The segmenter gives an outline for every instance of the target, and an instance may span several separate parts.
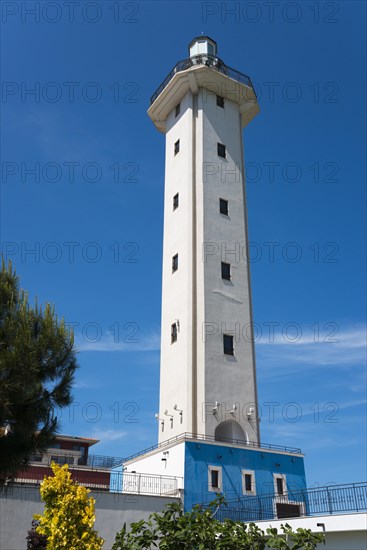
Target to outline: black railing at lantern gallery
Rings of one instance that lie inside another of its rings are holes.
[[[162,82],[150,99],[150,104],[153,104],[154,102],[176,73],[184,71],[198,65],[204,65],[223,74],[248,87],[253,91],[255,97],[257,96],[252,83],[250,77],[228,66],[218,57],[208,54],[200,54],[180,61],[176,64],[167,76]]]

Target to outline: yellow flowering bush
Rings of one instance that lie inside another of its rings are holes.
[[[62,466],[52,463],[52,468],[54,475],[44,479],[40,487],[41,497],[45,504],[45,509],[43,515],[33,515],[39,523],[37,532],[47,537],[47,550],[100,550],[104,542],[94,529],[95,516],[94,511],[95,500],[88,496],[89,490],[72,480],[67,464]]]

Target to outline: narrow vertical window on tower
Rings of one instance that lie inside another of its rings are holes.
[[[222,279],[227,280],[231,280],[231,266],[230,264],[225,262],[221,262],[221,273]]]
[[[180,103],[178,103],[175,108],[175,117],[177,117],[180,113]]]
[[[177,140],[174,145],[174,155],[177,155],[180,150],[180,140]]]
[[[178,193],[174,195],[173,200],[173,210],[177,209],[179,205],[179,193]]]
[[[177,340],[177,323],[173,323],[171,326],[171,344],[175,343]]]
[[[224,98],[221,96],[217,95],[216,98],[216,102],[217,106],[222,107],[220,108],[224,108]]]
[[[234,355],[234,339],[233,335],[225,334],[223,334],[223,348],[224,354],[229,355]]]
[[[219,201],[219,210],[221,214],[228,216],[228,200],[227,200],[220,198]]]
[[[226,158],[226,146],[224,144],[218,143],[217,144],[217,152],[218,156],[222,158]]]
[[[178,270],[178,254],[175,254],[172,258],[172,273],[173,273]]]

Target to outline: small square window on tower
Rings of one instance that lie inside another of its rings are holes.
[[[217,95],[216,98],[216,102],[217,106],[220,106],[218,107],[224,108],[224,97]]]
[[[231,280],[231,266],[230,264],[225,262],[221,262],[221,273],[222,279],[227,280]]]
[[[177,342],[177,323],[173,323],[171,326],[171,344]]]
[[[178,254],[175,254],[172,258],[172,273],[173,273],[178,270]]]
[[[222,158],[226,158],[226,146],[224,144],[218,143],[217,144],[217,152],[218,156]]]
[[[228,200],[227,200],[220,198],[219,201],[219,209],[221,214],[228,216]]]
[[[223,334],[223,348],[224,354],[229,355],[234,355],[234,339],[233,335]]]
[[[179,205],[179,194],[178,192],[175,196],[174,194],[173,201],[173,210],[177,209]]]
[[[174,155],[177,155],[180,150],[180,140],[177,140],[174,145]]]
[[[180,113],[180,103],[176,105],[175,110],[175,117],[177,117]]]

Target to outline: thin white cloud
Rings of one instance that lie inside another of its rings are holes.
[[[308,334],[312,331],[310,327],[299,327],[302,331],[299,335],[299,339],[292,341],[290,334],[288,339],[280,333],[275,333],[273,339],[264,334],[256,343],[258,345],[265,345],[269,346],[280,345],[292,347],[310,345],[324,344],[346,349],[355,349],[366,348],[367,340],[367,327],[359,325],[343,330],[339,331],[337,324],[333,324],[336,328],[330,327],[327,329],[319,330],[319,335],[315,334]]]
[[[113,334],[108,332],[96,342],[89,342],[77,335],[76,336],[76,347],[78,351],[83,352],[128,352],[132,353],[137,352],[146,352],[159,351],[160,347],[160,333],[156,332],[153,332],[143,337],[137,336],[135,341],[121,341],[116,342]]]
[[[95,439],[99,439],[103,443],[119,440],[124,439],[130,436],[129,432],[117,429],[116,430],[110,429],[101,429],[97,430],[93,430],[90,436]]]
[[[256,347],[259,367],[273,367],[275,363],[277,367],[277,375],[282,374],[279,371],[305,367],[310,368],[324,366],[338,366],[365,365],[366,359],[366,327],[356,326],[340,332],[334,335],[335,342],[331,342],[320,337],[318,341],[313,337],[303,337],[297,342],[290,342],[283,338],[282,335],[274,337],[274,343],[268,339],[264,339],[257,342]]]

